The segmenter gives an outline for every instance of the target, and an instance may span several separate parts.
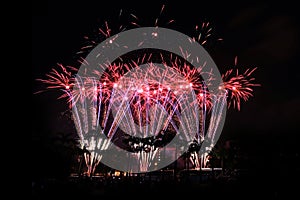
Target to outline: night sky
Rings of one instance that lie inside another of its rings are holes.
[[[285,2],[285,4],[277,3],[268,4],[264,3],[230,3],[226,1],[219,3],[208,1],[196,4],[186,1],[178,3],[166,3],[163,19],[175,19],[175,24],[169,27],[189,35],[195,26],[205,20],[209,21],[214,29],[215,37],[223,37],[223,42],[212,42],[205,47],[221,71],[234,64],[234,58],[238,55],[238,66],[245,69],[249,67],[259,67],[254,74],[256,81],[263,86],[255,88],[254,97],[247,102],[242,104],[241,111],[230,109],[227,114],[221,140],[233,139],[238,140],[251,158],[249,165],[260,169],[269,167],[275,171],[280,167],[288,167],[299,171],[299,165],[295,165],[299,157],[298,142],[300,105],[299,84],[300,77],[299,72],[300,63],[299,58],[300,31],[297,5]],[[142,1],[138,4],[128,3],[118,3],[114,1],[102,3],[104,1],[61,2],[56,0],[45,3],[33,4],[32,27],[32,94],[42,88],[35,79],[40,78],[59,62],[65,65],[77,65],[76,53],[84,43],[84,35],[95,36],[99,26],[102,26],[104,21],[117,22],[120,9],[125,13],[132,13],[140,18],[141,24],[152,26],[160,11],[162,3],[154,3],[150,1]],[[68,110],[64,100],[55,100],[61,93],[52,91],[44,93],[32,95],[33,103],[32,131],[33,147],[41,145],[42,134],[52,132],[69,131],[70,126],[66,121],[59,118],[61,112]]]

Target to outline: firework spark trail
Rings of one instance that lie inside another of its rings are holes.
[[[93,79],[88,78],[84,79],[78,76],[76,78],[76,82],[75,86],[78,86],[78,88],[74,87],[80,91],[81,98],[75,103],[73,109],[74,113],[80,113],[79,115],[75,115],[74,120],[78,131],[82,138],[86,138],[83,141],[82,146],[86,146],[90,153],[85,155],[86,163],[88,167],[88,172],[87,170],[88,175],[92,175],[96,167],[99,163],[102,158],[102,151],[108,149],[111,143],[111,138],[101,137],[101,132],[99,136],[99,123],[95,123],[100,119],[101,112],[96,110],[102,106],[97,104],[97,96],[102,96],[98,94],[98,88],[96,91],[95,88],[99,83]],[[86,137],[87,135],[91,135],[91,137]],[[92,96],[89,92],[93,92]],[[85,87],[89,85],[91,87]]]
[[[223,115],[224,107],[226,100],[226,94],[221,95],[223,96],[218,97],[214,97],[214,105],[217,105],[212,108],[210,121],[209,126],[207,133],[208,138],[211,143],[213,143],[214,135],[215,137],[216,130],[220,121],[221,116]]]
[[[97,88],[98,83],[94,79],[84,78],[78,76],[74,79],[75,83],[73,84],[74,88],[71,92],[67,92],[69,100],[67,101],[72,101],[73,117],[74,123],[76,127],[81,143],[81,147],[86,146],[91,153],[89,154],[85,154],[85,156],[88,168],[88,174],[91,174],[96,166],[99,162],[101,158],[100,154],[96,151],[104,147],[108,147],[106,141],[106,144],[100,148],[96,149],[96,145],[94,145],[95,141],[93,136],[90,140],[84,139],[86,134],[90,134],[91,130],[96,130],[100,124],[96,122],[99,121],[99,116],[97,116],[97,108],[102,106],[98,106],[95,100],[95,96],[98,96],[98,91],[94,89]],[[99,109],[98,115],[100,115],[100,111]],[[51,81],[49,84],[53,84]],[[100,140],[97,142],[101,142]]]
[[[252,69],[247,69],[243,74],[239,74],[238,69],[235,70],[233,69],[228,70],[223,76],[222,74],[223,83],[222,87],[228,91],[229,92],[228,97],[229,98],[228,103],[228,107],[232,106],[237,109],[240,110],[241,99],[242,100],[247,101],[249,98],[253,96],[252,91],[253,93],[253,87],[256,87],[261,85],[259,84],[254,83],[255,79],[255,78],[251,77],[251,74],[258,68],[254,68]]]
[[[200,126],[202,127],[201,129],[201,133],[199,135],[198,139],[198,143],[201,144],[201,143],[204,139],[205,132],[205,128],[206,122],[205,123],[207,112],[207,107],[206,103],[212,101],[208,101],[206,100],[207,98],[206,94],[207,94],[206,90],[203,90],[203,93],[201,90],[200,96],[201,98],[201,93],[203,97],[204,96],[203,100],[201,104],[201,108],[203,109],[200,110],[201,118],[201,122]]]
[[[72,76],[72,72],[76,72],[78,70],[74,68],[69,66],[65,67],[61,64],[58,64],[58,69],[52,68],[50,72],[47,74],[46,75],[47,79],[37,79],[37,81],[39,81],[47,86],[45,90],[42,90],[35,93],[40,93],[45,91],[48,90],[54,89],[58,89],[64,92],[61,96],[58,97],[58,99],[65,98],[69,98],[71,89],[73,87],[73,83],[74,79]],[[70,99],[67,100],[70,101]]]
[[[158,106],[162,106],[159,104],[159,95],[156,95],[156,97],[155,101],[157,102],[154,106],[154,117],[157,116],[161,116],[157,114],[158,108]],[[157,121],[157,125],[155,130],[155,126],[152,127],[152,132],[153,134],[157,134],[160,128],[159,120],[157,119],[155,120],[154,118],[153,120]],[[156,90],[153,92],[156,93]],[[162,108],[160,111],[162,112]]]
[[[114,100],[112,101],[117,103],[112,104],[114,108],[116,113],[110,129],[108,132],[108,137],[112,137],[122,121],[127,111],[130,106],[130,104],[128,104],[126,98],[121,98],[121,102],[118,102]],[[118,96],[122,97],[127,97],[128,93],[130,89],[131,88],[127,88],[125,95],[120,91],[117,91],[122,93],[122,94]],[[119,105],[117,108],[116,104],[120,104]],[[128,121],[128,120],[125,116],[126,121]]]
[[[195,31],[197,35],[198,36],[196,36],[192,38],[195,42],[196,41],[202,45],[205,45],[210,37],[212,36],[212,32],[213,28],[211,27],[209,22],[202,22],[202,25],[196,25],[195,27]]]
[[[128,133],[135,136],[138,135],[137,132],[136,126],[134,121],[134,117],[132,116],[134,116],[130,108],[131,103],[129,102],[128,101],[127,107],[128,115],[125,115],[126,122],[130,121],[129,122],[131,123],[125,124],[127,123],[123,124],[123,127],[125,127],[125,130],[132,130],[129,132]],[[135,99],[135,96],[133,96],[132,101],[134,97]]]
[[[217,96],[212,96],[212,101],[213,105],[214,105],[210,111],[211,111],[211,116],[209,120],[209,124],[207,132],[204,126],[205,126],[205,122],[207,113],[205,112],[199,112],[203,114],[203,116],[201,119],[200,125],[202,125],[202,128],[200,134],[200,142],[203,142],[204,140],[208,143],[203,153],[202,151],[200,156],[197,152],[191,152],[191,155],[195,157],[196,158],[191,160],[197,168],[205,168],[207,165],[208,161],[207,157],[209,153],[212,149],[215,142],[215,135],[217,131],[221,119],[224,114],[224,107],[226,102],[227,96],[227,92],[222,91],[221,90]],[[198,139],[198,144],[200,144],[199,141]]]
[[[165,124],[165,127],[162,129],[165,130],[167,129],[167,125],[169,124],[173,124],[172,125],[176,132],[178,132],[178,128],[173,120],[173,117],[177,115],[179,115],[178,109],[180,109],[180,103],[179,105],[178,101],[173,102],[175,103],[170,102],[170,103],[172,107],[171,113],[168,116],[167,120]]]
[[[88,144],[89,149],[89,153],[86,153],[84,154],[88,169],[87,172],[87,173],[90,177],[94,172],[97,166],[100,162],[103,156],[103,151],[107,150],[111,144],[109,140],[109,139],[103,137],[95,136],[91,136],[89,139],[84,141],[87,146]]]
[[[156,155],[159,150],[157,148],[151,147],[150,146],[149,152],[141,151],[137,153],[136,154],[138,158],[139,162],[139,171],[142,172],[147,172],[149,168],[150,168],[153,163],[152,164],[152,159],[153,161]]]

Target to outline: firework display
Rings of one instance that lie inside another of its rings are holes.
[[[205,142],[204,138],[209,138],[210,143],[214,140],[216,131],[225,107],[240,110],[242,102],[248,100],[253,94],[253,88],[259,86],[252,75],[256,68],[241,70],[236,65],[221,75],[223,81],[219,86],[217,91],[209,91],[208,87],[214,79],[214,72],[201,71],[205,64],[197,69],[182,59],[187,56],[183,53],[179,56],[168,52],[159,52],[145,51],[134,54],[136,58],[121,57],[112,63],[104,63],[98,67],[104,69],[104,74],[94,69],[93,76],[76,76],[78,68],[59,64],[47,74],[45,79],[37,79],[46,85],[46,89],[62,90],[62,95],[58,98],[65,98],[73,112],[73,119],[80,141],[81,148],[86,148],[89,152],[84,154],[86,163],[88,176],[92,176],[97,166],[101,160],[104,152],[108,150],[112,144],[120,146],[135,155],[140,172],[145,172],[159,161],[160,152],[161,148],[171,141],[181,128],[180,137],[194,140],[189,149],[192,161],[197,168],[205,168],[208,161],[207,156],[211,149],[208,148],[206,152],[199,152],[200,146]],[[197,35],[191,39],[204,46],[213,33],[209,23],[203,23],[195,27]],[[106,38],[111,38],[107,41],[113,45],[115,37],[111,35],[111,30],[106,22],[104,28],[99,29],[100,34]],[[89,40],[88,44],[82,48],[79,54],[96,46],[98,42],[94,40]],[[89,62],[83,58],[79,58],[80,64],[89,67]],[[131,15],[134,19],[131,24],[139,27],[137,16]],[[192,94],[192,101],[186,101],[188,94]],[[126,28],[122,26],[118,29],[123,32]],[[203,76],[210,77],[204,81]],[[158,26],[158,18],[154,26]],[[167,24],[174,23],[171,19]],[[152,37],[158,37],[154,32]]]

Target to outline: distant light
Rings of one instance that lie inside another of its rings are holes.
[[[190,87],[194,86],[193,85],[193,83],[189,83]]]
[[[188,85],[187,84],[185,88],[188,88],[190,86]]]
[[[71,88],[69,87],[71,86],[67,85],[65,87],[67,90]]]
[[[94,91],[97,91],[97,87],[94,87]]]
[[[126,100],[128,100],[128,97],[126,96],[123,98]]]
[[[138,90],[138,93],[142,93],[143,91],[142,87],[141,89]]]
[[[236,87],[234,86],[231,88],[234,90],[236,90]]]
[[[122,85],[117,86],[120,88],[122,88]]]
[[[114,42],[111,40],[109,40],[109,43],[112,44]]]
[[[183,88],[182,84],[181,86],[180,84],[180,88]]]
[[[177,94],[178,92],[179,91],[174,91],[174,94]]]
[[[217,88],[220,90],[223,88],[220,86]]]
[[[116,83],[114,83],[113,86],[115,88],[119,85]]]
[[[157,92],[155,89],[153,93],[156,94]]]
[[[200,96],[203,97],[203,93],[200,93]]]
[[[85,89],[86,88],[82,87],[82,91],[85,91]]]
[[[150,90],[150,87],[149,86],[145,89]]]
[[[157,32],[153,32],[152,35],[152,36],[157,37],[158,35],[158,33]]]
[[[169,90],[172,88],[168,87],[168,91]]]
[[[159,91],[162,91],[164,89],[160,88],[159,87]]]
[[[106,85],[108,83],[104,82],[103,85]]]

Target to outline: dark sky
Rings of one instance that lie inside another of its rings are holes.
[[[222,137],[238,137],[250,141],[257,140],[260,136],[295,141],[299,133],[298,126],[300,109],[299,82],[300,78],[299,71],[300,64],[299,57],[300,32],[297,6],[292,4],[267,3],[230,3],[226,1],[219,3],[206,1],[197,5],[188,1],[181,1],[177,4],[170,0],[166,5],[163,19],[175,19],[174,28],[188,35],[193,31],[194,25],[204,20],[211,21],[216,37],[224,38],[223,42],[209,44],[207,50],[222,72],[223,67],[233,65],[235,56],[238,56],[238,65],[246,67],[259,67],[254,74],[257,80],[262,86],[255,89],[253,98],[242,104],[241,111],[228,110],[225,126]],[[96,1],[68,2],[63,2],[55,0],[42,3],[33,3],[32,30],[32,93],[41,87],[35,79],[41,77],[58,63],[73,66],[76,62],[76,53],[83,44],[85,35],[94,35],[98,27],[102,26],[104,21],[116,22],[121,8],[124,13],[132,13],[139,17],[142,24],[152,26],[160,11],[162,3],[154,3],[150,1],[142,1],[138,4]],[[33,107],[32,132],[35,137],[46,131],[58,131],[67,127],[59,118],[60,113],[68,109],[63,100],[55,100],[61,94],[53,92],[43,93],[44,94],[33,95]]]

